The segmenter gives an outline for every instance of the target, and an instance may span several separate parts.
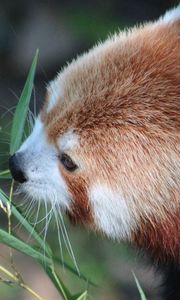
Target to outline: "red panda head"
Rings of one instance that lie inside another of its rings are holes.
[[[75,221],[81,222],[114,238],[133,240],[142,246],[158,250],[160,238],[168,256],[180,250],[176,240],[179,233],[177,226],[179,207],[180,161],[180,101],[179,94],[180,74],[179,63],[180,59],[179,42],[179,15],[179,7],[155,22],[115,35],[103,43],[96,46],[91,50],[67,66],[48,87],[47,97],[43,108],[39,115],[32,133],[22,146],[15,156],[23,170],[24,176],[22,187],[29,194],[44,201],[50,201],[55,206],[64,207]],[[169,239],[173,234],[175,239]]]

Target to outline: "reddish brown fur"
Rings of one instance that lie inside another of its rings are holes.
[[[92,223],[92,218],[89,201],[88,202],[87,189],[88,185],[86,181],[83,177],[77,176],[73,174],[68,174],[61,166],[61,172],[66,182],[69,191],[72,196],[72,201],[75,199],[76,203],[72,202],[71,210],[67,212],[73,223],[78,223],[81,219],[81,222],[85,224]],[[77,203],[78,201],[78,205],[77,207]]]
[[[168,212],[164,219],[160,221],[153,218],[150,223],[149,220],[142,220],[140,224],[139,223],[139,228],[132,238],[133,242],[139,247],[142,248],[151,254],[152,257],[159,261],[163,262],[163,263],[176,261],[180,263],[180,232],[179,223],[180,209],[175,213]]]
[[[148,249],[159,257],[159,252],[163,247],[165,255],[179,258],[179,247],[178,243],[180,227],[180,220],[178,216],[180,200],[179,194],[180,184],[180,104],[179,92],[180,80],[179,21],[172,25],[162,24],[157,26],[151,24],[139,29],[134,29],[127,37],[111,45],[101,53],[94,55],[90,55],[86,62],[76,63],[63,72],[63,76],[68,83],[64,87],[64,98],[59,100],[58,104],[47,114],[43,116],[50,143],[56,143],[57,138],[72,127],[80,138],[80,147],[71,155],[80,156],[84,166],[77,177],[62,171],[64,177],[73,196],[74,201],[72,214],[79,218],[84,222],[93,222],[88,202],[87,191],[88,187],[97,181],[105,182],[110,186],[118,186],[132,213],[139,225],[133,239],[140,245]]]

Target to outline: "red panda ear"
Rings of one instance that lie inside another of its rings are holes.
[[[168,11],[164,14],[165,15],[161,17],[160,20],[163,21],[163,22],[169,24],[167,23],[173,24],[177,22],[178,25],[179,22],[177,21],[180,21],[180,3],[178,6]]]
[[[172,26],[175,26],[176,27],[178,36],[180,37],[180,18],[172,24],[174,25]]]
[[[163,16],[159,19],[160,21],[161,22],[170,26],[172,27],[170,28],[173,28],[175,33],[176,33],[179,38],[180,34],[180,3],[177,7],[166,12],[164,16]]]
[[[171,26],[172,26],[173,30],[173,31],[177,36],[177,38],[180,38],[180,19],[178,20],[177,20],[174,22],[173,22]]]

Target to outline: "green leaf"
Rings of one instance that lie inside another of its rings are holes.
[[[33,86],[34,78],[37,64],[38,54],[38,50],[37,50],[30,69],[29,73],[22,92],[14,115],[11,131],[10,146],[10,153],[11,155],[16,152],[20,145],[21,144],[24,130],[25,123],[27,115],[29,104],[31,97]]]
[[[58,257],[54,256],[53,258],[54,262],[56,262],[61,265],[65,267],[68,270],[75,275],[76,275],[81,279],[85,281],[89,284],[95,287],[97,287],[97,284],[96,284],[85,276],[86,275],[80,274],[79,276],[79,274],[76,269],[75,269],[65,262],[64,262]]]
[[[34,228],[23,216],[13,204],[12,202],[11,205],[11,211],[13,215],[29,233],[34,239],[44,250],[47,256],[51,258],[55,262],[62,265],[68,270],[72,273],[76,275],[79,275],[77,271],[72,267],[68,264],[62,261],[60,258],[54,257],[51,249],[47,243],[41,238]],[[6,207],[8,202],[9,204],[9,200],[6,194],[0,189],[0,199],[4,205],[5,203]],[[92,282],[82,274],[81,273],[81,278],[86,281],[90,284],[94,286],[96,286],[95,283]],[[33,248],[37,249],[35,245]]]
[[[43,264],[44,269],[49,277],[52,281],[56,287],[57,289],[63,297],[64,300],[70,300],[72,299],[72,295],[71,294],[59,277],[56,273],[54,269],[54,267],[44,267],[44,266]]]
[[[143,290],[142,289],[136,276],[134,273],[135,272],[132,272],[137,286],[139,293],[141,297],[141,300],[147,300],[146,296],[145,295]]]
[[[13,236],[7,232],[1,229],[0,230],[0,243],[2,243],[23,253],[36,259],[43,265],[48,264],[46,265],[51,266],[52,264],[52,260],[46,256],[35,250],[30,246],[18,238],[17,238]]]
[[[30,234],[38,243],[44,250],[46,254],[50,257],[52,257],[52,252],[48,244],[42,239],[41,238],[36,231],[33,226],[29,224],[29,223],[21,214],[12,203],[11,206],[11,212],[14,216],[21,224]],[[10,203],[8,198],[4,192],[0,189],[0,200],[7,206],[8,203]]]
[[[87,300],[88,298],[88,293],[86,290],[85,292],[72,296],[73,297],[69,300]]]
[[[37,251],[27,244],[18,238],[13,236],[7,232],[1,229],[0,230],[0,243],[2,243],[18,251],[34,258],[42,265],[47,274],[63,297],[64,300],[71,300],[71,294],[59,278],[55,272],[53,262],[51,259]]]
[[[54,269],[53,261],[44,254],[44,255],[39,252],[18,238],[13,236],[7,232],[1,229],[0,230],[0,243],[2,243],[18,251],[34,258],[41,264],[47,274],[62,296],[64,300],[71,300],[71,295],[70,293],[63,283],[59,278],[56,273]]]
[[[58,276],[55,271],[53,262],[51,249],[50,249],[46,243],[46,247],[45,245],[46,253],[46,254],[51,256],[49,257],[44,254],[44,255],[32,247],[27,244],[17,237],[11,235],[5,231],[1,229],[0,230],[0,243],[6,244],[6,245],[34,258],[41,264],[47,274],[62,296],[64,300],[83,300],[87,299],[82,297],[85,297],[84,293],[79,295],[78,297],[75,297],[71,295],[71,294],[64,284]],[[11,211],[14,216],[21,222],[23,226],[35,239],[40,245],[44,247],[44,242],[30,224],[28,223],[14,206],[15,205],[11,204]],[[0,199],[2,203],[6,205],[6,208],[9,201],[5,193],[0,189]],[[70,267],[66,265],[66,267]]]
[[[0,179],[6,179],[4,180],[11,179],[12,179],[12,177],[9,170],[4,170],[6,171],[0,171]]]
[[[79,296],[77,299],[78,300],[87,300],[88,298],[88,292],[86,291],[84,292],[80,295]]]
[[[64,300],[87,300],[88,295],[86,290],[85,292],[75,295],[71,295],[71,294],[67,288],[59,277],[55,272],[53,268],[49,267],[51,268],[47,267],[49,268],[45,268],[45,270],[48,275],[51,279],[56,287],[60,292],[63,297]]]

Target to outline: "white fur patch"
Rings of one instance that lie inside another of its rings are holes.
[[[130,213],[129,209],[125,201],[119,193],[113,191],[103,184],[95,184],[91,189],[89,195],[91,203],[93,210],[95,221],[95,223],[99,229],[103,231],[107,236],[119,239],[125,239],[129,237],[131,233],[135,226],[135,221],[132,217]]]
[[[59,138],[58,144],[60,151],[67,151],[72,149],[77,146],[78,146],[79,143],[77,134],[74,133],[72,129],[70,130]]]
[[[23,144],[18,152],[21,152],[22,158],[23,169],[28,179],[28,180],[21,185],[23,190],[28,194],[34,198],[40,199],[44,201],[50,201],[53,205],[57,204],[67,208],[70,206],[71,196],[69,192],[65,181],[60,173],[58,155],[56,148],[52,145],[49,145],[47,141],[45,131],[42,122],[38,117],[33,132]]]
[[[41,136],[43,129],[43,125],[39,117],[36,120],[33,130],[29,137],[25,140],[18,151],[18,152],[28,150],[29,146],[30,148],[32,144],[37,144],[41,141],[38,140],[39,135],[41,138]]]
[[[58,103],[60,97],[63,97],[63,91],[62,84],[60,84],[60,82],[57,77],[57,79],[54,80],[50,82],[47,88],[49,93],[49,97],[47,109],[47,112],[51,112],[49,111],[52,110],[54,106]]]
[[[166,12],[165,15],[160,18],[160,20],[161,20],[166,23],[170,23],[175,21],[179,19],[180,19],[180,5],[178,5],[178,6]]]

